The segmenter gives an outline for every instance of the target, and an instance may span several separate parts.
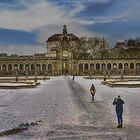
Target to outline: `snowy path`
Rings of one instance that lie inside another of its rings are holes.
[[[5,94],[0,100],[0,131],[17,126],[19,124],[25,122],[29,122],[33,121],[42,120],[43,123],[41,123],[37,126],[29,128],[29,130],[11,136],[5,137],[6,140],[17,139],[34,139],[38,140],[55,139],[77,139],[112,140],[138,139],[140,138],[139,131],[139,121],[140,113],[139,108],[140,104],[139,100],[140,98],[139,93],[140,89],[138,88],[133,89],[123,88],[111,88],[104,85],[101,85],[99,80],[86,80],[81,77],[75,77],[75,82],[71,81],[72,77],[64,77],[52,77],[50,81],[42,82],[42,85],[34,89],[28,89],[6,90],[1,90],[0,93]],[[112,101],[119,93],[125,101],[124,121],[125,125],[121,130],[116,128],[116,118]],[[96,94],[95,103],[90,102],[91,98],[89,92],[89,88],[92,82],[96,85],[97,92]]]
[[[101,84],[100,80],[83,80],[83,78],[81,77],[77,77],[75,80],[76,83],[78,83],[85,88],[86,92],[89,92],[89,88],[93,82],[95,85],[97,90],[96,97],[96,102],[102,101],[106,107],[108,107],[109,110],[108,110],[112,117],[113,117],[112,120],[115,124],[116,123],[116,119],[114,106],[112,104],[113,101],[116,96],[121,95],[122,99],[125,101],[124,110],[124,125],[123,132],[124,130],[128,137],[128,139],[140,139],[140,102],[140,88],[127,88],[117,87],[112,88],[105,85],[101,85],[100,82]],[[123,139],[125,139],[124,137]],[[89,97],[90,99],[90,96]]]

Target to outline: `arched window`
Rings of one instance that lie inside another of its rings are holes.
[[[6,64],[3,64],[2,67],[2,71],[6,71],[7,69],[7,68]]]
[[[119,63],[119,69],[123,69],[123,64],[121,63]]]
[[[48,64],[48,71],[52,71],[52,64]]]
[[[46,65],[44,63],[42,66],[42,70],[45,71],[46,71]]]
[[[35,69],[35,65],[33,64],[31,64],[31,71],[34,71]]]
[[[79,65],[79,70],[83,70],[83,64],[81,62]]]
[[[110,70],[111,70],[111,63],[108,63],[107,65],[107,69]]]
[[[8,71],[12,71],[12,65],[10,63],[8,66]]]
[[[19,66],[19,70],[22,71],[23,71],[23,64],[20,64]]]
[[[13,66],[14,70],[18,70],[18,65],[16,64],[14,64],[14,68]]]
[[[117,64],[115,63],[113,63],[113,68],[117,68]]]
[[[84,69],[87,70],[88,70],[88,64],[87,62],[84,66]]]
[[[92,62],[90,65],[90,70],[93,70],[94,68],[94,64]]]
[[[37,71],[41,71],[41,65],[39,64],[37,64]]]
[[[106,69],[106,66],[104,62],[101,66],[102,69]]]
[[[138,62],[136,65],[136,69],[140,69],[140,64]]]
[[[27,64],[26,63],[25,68],[29,68],[29,65]]]
[[[130,63],[130,69],[134,69],[134,64],[132,63]]]
[[[29,64],[26,64],[25,67],[25,73],[27,77],[29,74]]]
[[[128,69],[129,67],[128,68],[128,63],[125,63],[124,65],[124,69]]]
[[[100,68],[100,64],[98,62],[96,65],[96,69],[99,70]]]

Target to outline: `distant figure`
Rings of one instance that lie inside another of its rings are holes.
[[[116,105],[116,113],[118,121],[118,125],[117,128],[122,128],[123,124],[123,117],[122,119],[123,111],[123,107],[124,101],[121,99],[120,94],[118,97],[114,99],[113,104],[114,105]]]
[[[106,81],[106,77],[104,75],[103,81],[105,82]]]
[[[74,83],[75,78],[75,75],[74,74],[72,79]]]
[[[90,92],[92,96],[92,100],[90,101],[94,102],[94,98],[96,91],[96,89],[93,83],[90,88]]]

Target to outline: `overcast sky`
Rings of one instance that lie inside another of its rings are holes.
[[[130,37],[136,37],[140,36],[140,11],[139,13],[140,5],[140,0],[0,0],[0,52],[16,53],[23,54],[28,54],[41,53],[46,51],[45,42],[49,36],[55,33],[62,33],[62,27],[65,23],[68,27],[68,32],[76,35],[80,37],[83,36],[103,36],[109,40],[111,46],[113,47],[116,41],[126,39]]]

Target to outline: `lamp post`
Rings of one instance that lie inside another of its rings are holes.
[[[26,82],[28,79],[28,71],[26,71]]]
[[[37,66],[35,62],[35,71],[34,76],[35,74],[34,82],[37,82]]]
[[[15,74],[16,78],[15,79],[16,83],[18,80],[18,70],[16,68]]]
[[[103,81],[106,81],[106,71],[104,69],[103,73],[104,77],[103,76]]]
[[[108,70],[108,78],[110,78],[110,70]]]
[[[44,81],[46,81],[46,70],[44,73]]]
[[[14,67],[13,76],[15,76],[15,81],[18,81],[18,70],[17,66]]]
[[[122,69],[120,77],[123,82],[124,77],[123,76],[123,71]]]

